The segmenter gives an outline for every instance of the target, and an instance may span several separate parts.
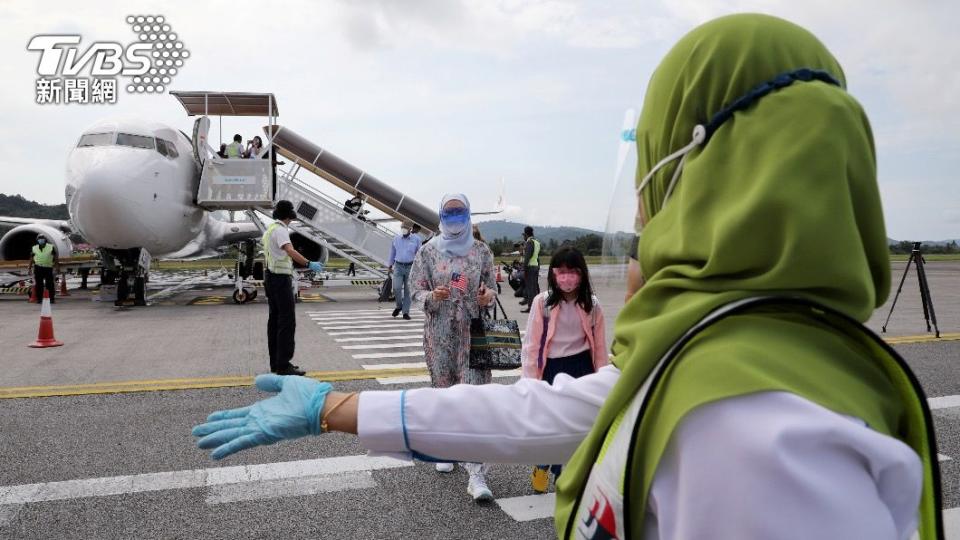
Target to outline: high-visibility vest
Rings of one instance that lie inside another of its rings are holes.
[[[48,243],[41,248],[39,245],[34,245],[32,249],[34,264],[41,267],[53,267],[53,245]]]
[[[540,242],[535,238],[529,239],[533,242],[534,246],[533,252],[529,261],[527,261],[527,266],[540,266],[539,257],[541,246]]]
[[[275,274],[282,274],[293,275],[293,262],[290,256],[285,253],[280,258],[275,258],[272,253],[271,240],[272,233],[279,227],[283,225],[279,223],[273,223],[268,227],[263,236],[262,241],[268,271]]]
[[[243,151],[242,144],[237,142],[233,142],[228,144],[225,152],[228,158],[240,158]]]

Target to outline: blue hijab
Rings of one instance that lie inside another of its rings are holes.
[[[448,194],[442,198],[439,211],[441,219],[440,224],[441,235],[435,239],[439,251],[452,256],[466,256],[473,244],[472,227],[470,216],[470,203],[464,194]],[[445,219],[443,209],[446,204],[453,200],[461,201],[467,210],[466,219]]]

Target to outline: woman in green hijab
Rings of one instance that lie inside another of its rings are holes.
[[[251,446],[331,430],[359,433],[361,443],[375,452],[424,459],[515,463],[568,462],[558,485],[556,527],[561,538],[906,538],[919,526],[923,539],[941,535],[938,473],[930,412],[916,380],[896,354],[860,325],[887,298],[889,265],[870,126],[859,104],[846,92],[843,71],[828,50],[809,32],[781,19],[760,15],[735,15],[711,21],[679,40],[652,76],[636,131],[640,238],[638,259],[646,283],[616,319],[613,365],[581,379],[448,388],[327,396],[331,385],[297,377],[258,376],[257,387],[281,394],[240,410],[216,412],[193,432],[217,459]]]

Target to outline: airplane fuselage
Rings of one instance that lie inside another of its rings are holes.
[[[153,122],[113,120],[100,122],[86,130],[68,156],[65,194],[71,221],[87,241],[102,248],[115,249],[144,248],[155,257],[176,252],[198,237],[207,225],[209,214],[194,203],[199,177],[191,144],[185,135],[165,125]]]

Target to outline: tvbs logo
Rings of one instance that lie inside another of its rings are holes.
[[[127,45],[111,41],[99,41],[81,46],[82,36],[70,34],[36,35],[29,41],[27,49],[40,54],[37,71],[37,104],[97,103],[116,103],[118,77],[126,78],[126,90],[131,93],[162,93],[190,55],[163,16],[130,16],[125,19],[139,39]]]

